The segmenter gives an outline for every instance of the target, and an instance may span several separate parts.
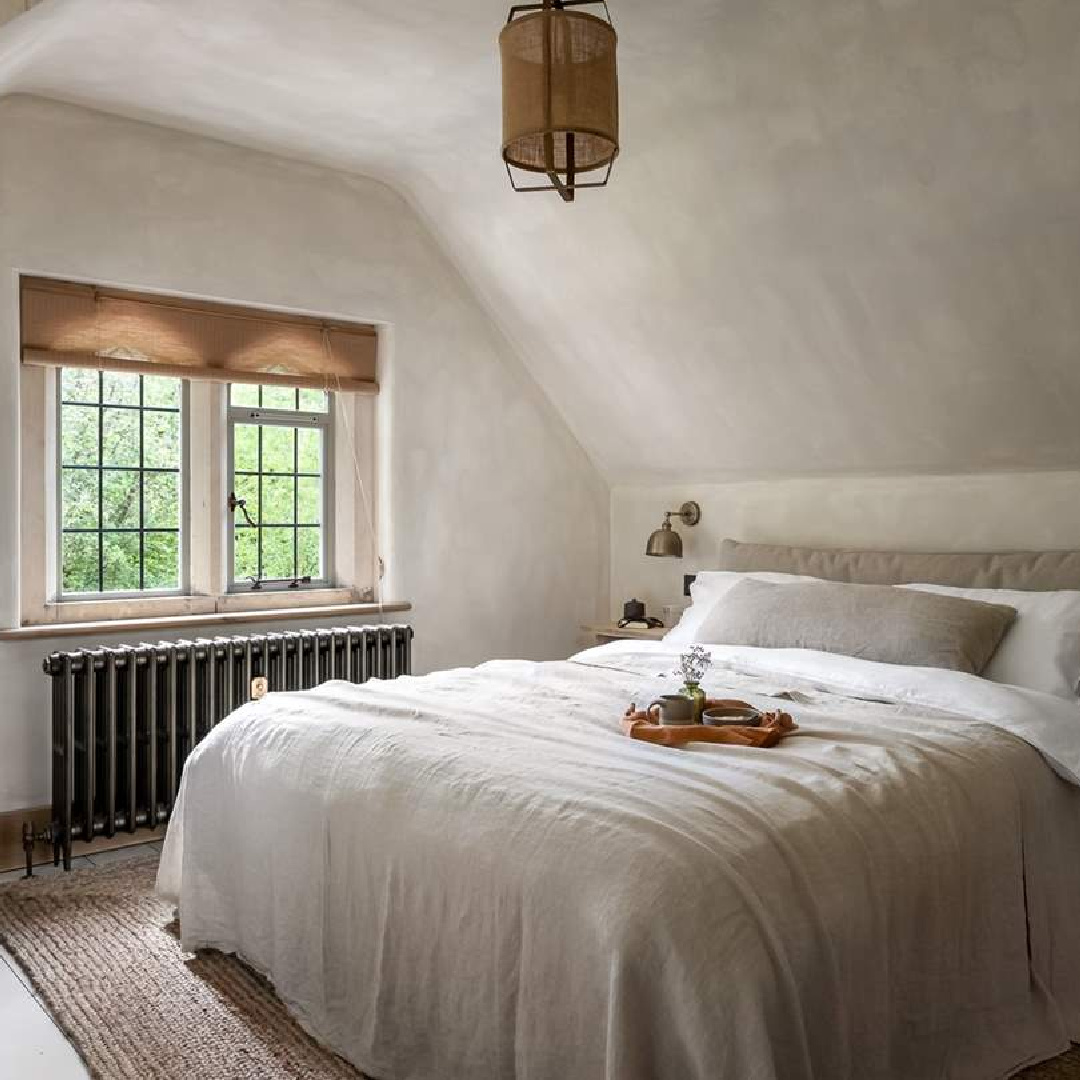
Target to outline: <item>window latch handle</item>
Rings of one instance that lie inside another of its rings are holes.
[[[234,492],[230,492],[227,501],[227,505],[230,513],[234,513],[239,508],[247,524],[252,527],[257,527],[257,525],[247,510],[245,500],[237,497]]]

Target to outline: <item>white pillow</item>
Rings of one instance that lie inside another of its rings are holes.
[[[805,583],[821,580],[816,577],[770,572],[700,571],[691,586],[691,604],[684,611],[679,621],[662,639],[666,645],[682,646],[694,643],[698,630],[719,600],[740,581],[750,579],[777,584]]]
[[[910,583],[899,587],[1005,605],[1015,608],[1017,617],[981,675],[993,681],[1042,691],[1075,701],[1080,690],[1080,592],[1071,590],[1040,592],[998,589],[974,589]]]

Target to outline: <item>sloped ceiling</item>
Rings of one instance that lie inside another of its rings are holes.
[[[499,77],[495,43],[507,0],[228,0],[47,0],[0,30],[0,91],[44,95],[374,176],[400,188],[417,206],[602,471],[611,481],[777,474],[963,471],[1080,466],[1080,2],[1058,0],[610,0],[619,37],[624,148],[611,185],[566,207],[553,196],[511,194],[499,161]]]

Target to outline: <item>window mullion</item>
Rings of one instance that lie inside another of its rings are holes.
[[[104,504],[103,439],[104,417],[104,371],[98,371],[98,404],[97,408],[98,430],[97,461],[98,515],[97,555],[98,567],[98,592],[104,592]]]
[[[299,480],[298,474],[299,470],[298,450],[299,446],[299,429],[293,426],[293,467],[292,486],[293,490],[292,541],[292,551],[293,559],[292,568],[293,582],[300,577],[299,557],[298,506]],[[299,389],[294,389],[293,402],[295,410],[299,413],[299,402],[300,394]]]
[[[139,587],[140,591],[145,589],[145,443],[144,379],[140,375],[139,380],[139,472],[138,495]]]
[[[299,554],[299,448],[299,429],[293,427],[293,475],[292,479],[293,495],[292,537],[293,557],[293,563],[292,568],[294,581],[300,577]],[[298,404],[299,390],[296,394]]]
[[[265,519],[264,508],[263,442],[263,427],[260,423],[257,427],[257,466],[258,470],[257,483],[258,512],[256,534],[257,549],[256,572],[257,581],[261,583],[263,579],[263,523]],[[261,386],[260,388],[260,404],[261,402]]]

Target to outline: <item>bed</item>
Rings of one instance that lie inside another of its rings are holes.
[[[628,740],[618,732],[622,711],[676,685],[677,643],[615,642],[551,664],[509,661],[361,686],[335,683],[246,705],[216,729],[190,757],[162,859],[158,889],[179,904],[183,945],[235,952],[266,977],[309,1032],[377,1080],[996,1080],[1066,1050],[1080,1024],[1080,703],[956,671],[909,667],[803,650],[714,646],[706,690],[793,712],[800,732],[771,750],[709,745],[678,751]]]

